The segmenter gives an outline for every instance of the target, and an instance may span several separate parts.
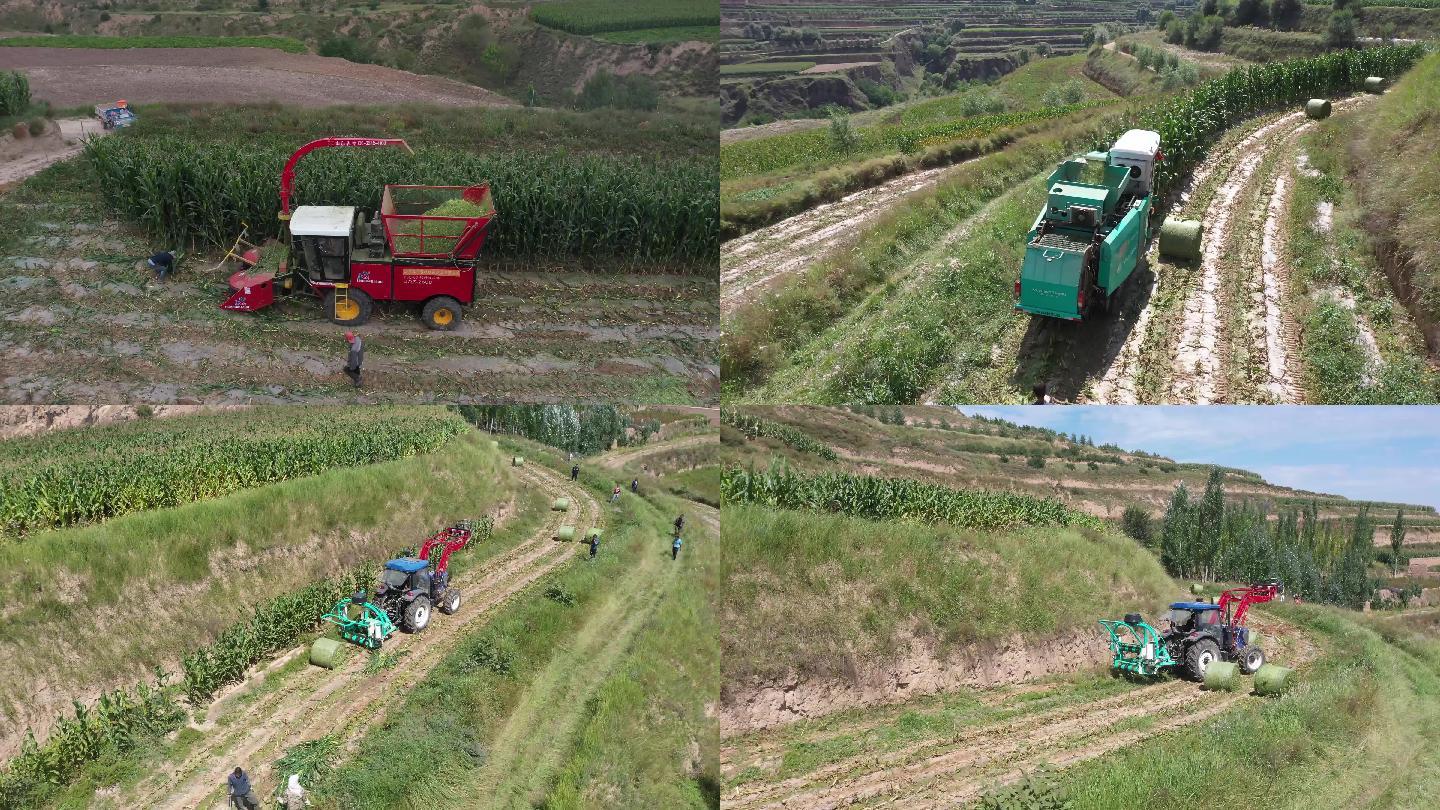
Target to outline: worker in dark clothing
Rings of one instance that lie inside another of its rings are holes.
[[[571,475],[570,479],[572,482],[577,480],[580,469],[577,463],[576,465],[572,465],[571,471]]]
[[[593,559],[597,556],[599,543],[599,534],[592,534],[589,539],[590,559]]]
[[[259,801],[253,792],[249,777],[238,765],[227,779],[229,796],[232,803],[242,810],[259,810]]]
[[[1047,384],[1043,382],[1033,386],[1032,390],[1033,404],[1040,405],[1050,404],[1051,400],[1047,392],[1048,388]]]
[[[164,281],[166,277],[173,272],[175,263],[175,253],[178,251],[162,251],[148,258],[148,265],[156,272],[156,281]]]
[[[682,540],[679,534],[677,533],[672,542],[672,560],[677,559],[679,551],[681,550]]]
[[[676,517],[674,522],[675,534],[678,536],[683,529],[684,523],[684,519],[683,514]]]
[[[638,495],[638,478],[632,480],[630,487],[631,492]]]
[[[364,351],[362,339],[353,332],[347,332],[345,336],[349,348],[345,372],[352,380],[355,386],[359,388]]]

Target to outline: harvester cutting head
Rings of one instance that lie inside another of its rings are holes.
[[[1152,676],[1175,663],[1159,631],[1144,621],[1140,614],[1125,614],[1124,620],[1102,620],[1098,622],[1109,631],[1113,669],[1143,676]]]

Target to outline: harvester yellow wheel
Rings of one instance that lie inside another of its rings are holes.
[[[333,290],[327,294],[324,305],[327,313],[333,323],[350,326],[362,325],[368,321],[372,313],[373,307],[372,299],[365,292],[352,288],[342,297]]]
[[[422,310],[422,319],[429,328],[442,331],[450,331],[456,329],[461,320],[461,306],[456,299],[446,296],[438,296],[427,301]]]

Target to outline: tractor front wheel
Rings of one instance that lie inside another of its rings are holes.
[[[404,617],[406,628],[410,633],[418,633],[428,626],[431,614],[431,604],[429,598],[424,596],[418,596],[405,608]]]
[[[457,588],[449,588],[441,599],[439,605],[440,610],[447,615],[453,614],[458,610],[462,603],[462,594]]]
[[[1186,653],[1186,663],[1187,669],[1192,678],[1198,681],[1203,681],[1205,672],[1211,663],[1220,660],[1219,648],[1215,641],[1208,639],[1204,639],[1193,644]]]
[[[336,290],[331,290],[326,296],[324,306],[331,321],[336,324],[351,326],[362,325],[368,321],[373,311],[373,301],[368,294],[358,289],[350,288],[342,299]]]
[[[430,329],[444,331],[452,331],[459,326],[462,317],[461,304],[455,299],[448,296],[438,296],[426,302],[422,310],[422,320]]]
[[[1239,662],[1239,667],[1244,674],[1252,675],[1260,669],[1265,663],[1265,653],[1258,647],[1250,646],[1243,651]]]

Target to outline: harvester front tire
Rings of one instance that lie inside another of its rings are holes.
[[[444,614],[451,615],[458,611],[463,601],[462,593],[457,589],[450,588],[442,598],[439,604],[439,608]]]
[[[1266,660],[1264,652],[1260,648],[1253,646],[1249,646],[1242,652],[1239,662],[1239,667],[1242,672],[1247,675],[1253,675],[1264,665]]]
[[[422,320],[431,330],[452,331],[458,327],[462,318],[461,304],[454,298],[447,296],[438,296],[426,302],[422,310]]]
[[[1195,643],[1186,652],[1186,667],[1191,677],[1197,681],[1203,681],[1205,672],[1210,663],[1220,660],[1219,648],[1215,641],[1208,638]]]
[[[429,598],[424,596],[417,596],[406,608],[404,612],[404,619],[407,630],[412,633],[418,633],[424,630],[430,621],[431,613],[431,604]]]
[[[373,311],[373,301],[368,294],[360,290],[352,288],[348,290],[349,310],[342,305],[341,311],[337,311],[337,295],[335,289],[326,294],[324,307],[332,323],[348,326],[357,326],[362,325],[370,319]]]

